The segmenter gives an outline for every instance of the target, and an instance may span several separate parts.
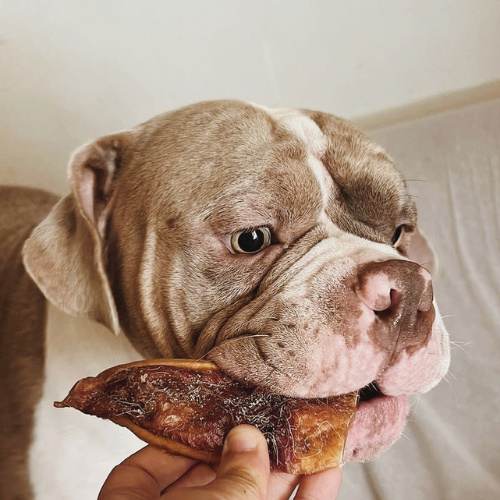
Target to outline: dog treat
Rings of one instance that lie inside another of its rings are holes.
[[[357,393],[319,399],[299,399],[269,393],[257,388],[246,387],[219,370],[215,364],[203,361],[159,359],[136,362],[110,368],[96,377],[85,378],[77,382],[63,401],[54,403],[57,408],[73,407],[85,413],[107,419],[128,428],[142,440],[173,453],[208,462],[219,462],[224,439],[230,429],[239,424],[251,424],[260,429],[268,441],[271,469],[297,474],[307,474],[342,465],[342,455],[348,429],[356,409],[358,397]]]

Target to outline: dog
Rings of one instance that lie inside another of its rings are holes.
[[[43,191],[17,187],[0,188],[0,331],[1,335],[0,498],[95,498],[110,468],[141,446],[135,437],[112,424],[67,410],[53,409],[53,401],[62,399],[76,380],[119,363],[153,357],[210,359],[235,378],[282,394],[299,397],[323,397],[361,390],[361,401],[345,445],[344,460],[367,460],[388,448],[399,437],[408,414],[408,395],[428,392],[445,375],[449,364],[449,340],[432,293],[433,250],[417,226],[417,211],[403,178],[381,147],[347,122],[329,114],[307,110],[273,109],[250,103],[226,100],[195,104],[156,117],[132,129],[102,137],[79,148],[70,160],[71,194],[60,199]]]

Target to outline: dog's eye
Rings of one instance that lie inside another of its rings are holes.
[[[271,233],[269,229],[265,227],[252,230],[247,230],[235,233],[231,236],[231,245],[234,251],[238,253],[251,254],[259,252],[271,244]]]
[[[405,232],[405,227],[401,224],[396,230],[392,237],[391,242],[394,248],[397,248],[402,244]]]

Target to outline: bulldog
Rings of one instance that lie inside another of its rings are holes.
[[[52,408],[77,379],[119,363],[150,357],[210,359],[234,378],[279,394],[301,397],[322,397],[361,390],[361,402],[347,439],[344,460],[367,460],[388,448],[400,435],[408,414],[408,395],[427,392],[446,374],[449,362],[448,336],[437,308],[432,289],[433,251],[417,226],[417,211],[403,178],[381,147],[341,118],[310,110],[274,109],[232,100],[199,103],[158,116],[132,129],[102,137],[77,149],[70,162],[71,193],[60,200],[45,192],[13,187],[0,189],[0,303],[1,307],[0,498],[94,498],[111,468],[140,445],[134,436],[103,421]]]

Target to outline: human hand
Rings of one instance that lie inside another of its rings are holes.
[[[114,469],[104,484],[99,496],[99,500],[266,500],[287,500],[298,483],[300,485],[295,500],[334,500],[338,492],[342,475],[341,469],[332,469],[313,475],[300,477],[282,473],[270,473],[267,446],[264,436],[252,426],[243,425],[233,429],[228,435],[224,447],[221,462],[216,471],[211,465],[183,457],[173,456],[153,447],[149,446],[128,458]]]

